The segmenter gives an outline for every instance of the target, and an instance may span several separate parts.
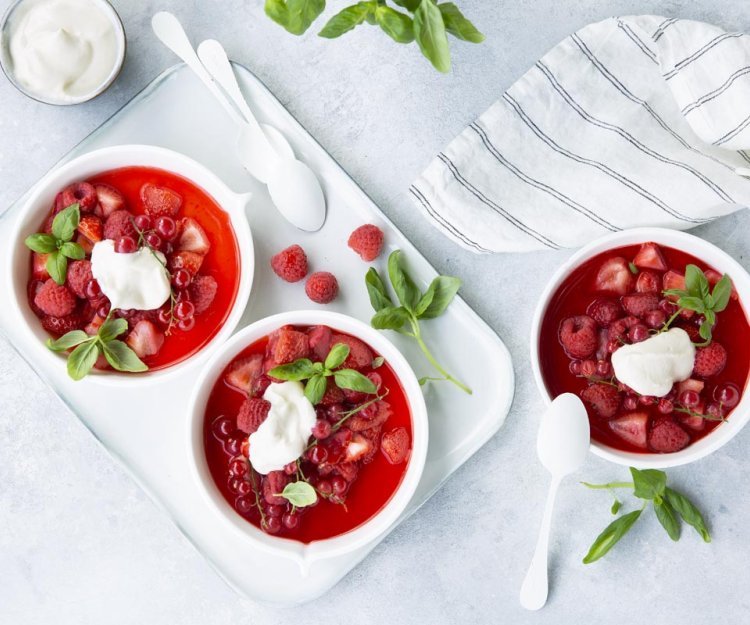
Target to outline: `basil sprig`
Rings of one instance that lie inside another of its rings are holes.
[[[712,329],[716,322],[716,314],[726,310],[732,291],[732,282],[728,275],[724,274],[711,290],[707,277],[701,269],[695,265],[690,264],[686,266],[685,277],[685,289],[671,289],[663,291],[665,295],[677,297],[677,304],[680,308],[665,325],[667,328],[682,310],[691,310],[705,316],[705,322],[699,327],[699,333],[706,343],[712,341]]]
[[[330,39],[339,37],[364,23],[376,25],[397,43],[406,44],[416,41],[422,53],[436,69],[444,73],[450,71],[451,64],[448,34],[460,40],[472,43],[482,43],[484,36],[453,2],[438,3],[434,0],[391,0],[394,4],[406,11],[400,11],[388,5],[385,0],[366,0],[346,7],[331,17],[320,31],[319,36]],[[291,33],[297,35],[303,34],[322,13],[326,6],[325,0],[265,0],[265,12],[270,18]]]
[[[53,220],[50,234],[44,233],[36,233],[29,236],[25,239],[25,245],[34,252],[47,255],[46,268],[51,278],[59,285],[64,284],[67,272],[68,259],[79,260],[85,258],[85,252],[80,245],[71,241],[77,229],[80,219],[79,203],[74,203],[58,213]]]
[[[116,338],[127,331],[128,325],[124,319],[108,317],[100,327],[96,335],[89,335],[81,330],[73,330],[55,340],[47,339],[47,347],[51,350],[57,352],[64,352],[74,348],[68,357],[67,364],[68,376],[77,381],[83,378],[90,372],[100,355],[103,354],[108,363],[116,370],[124,372],[142,372],[149,369],[126,343]]]
[[[326,392],[329,377],[332,377],[335,383],[339,388],[352,390],[369,394],[377,394],[377,387],[370,379],[354,369],[338,369],[344,362],[349,355],[350,349],[348,345],[341,343],[336,343],[331,349],[324,362],[313,362],[307,358],[299,359],[293,362],[275,367],[268,372],[271,377],[288,381],[306,381],[304,393],[308,400],[314,405],[319,404]]]
[[[443,314],[454,298],[461,285],[460,278],[448,276],[437,276],[423,294],[401,264],[401,250],[395,250],[388,258],[388,273],[389,279],[400,305],[396,305],[387,291],[385,284],[377,270],[371,267],[364,278],[372,307],[376,312],[371,321],[371,325],[377,329],[389,329],[415,339],[428,360],[442,377],[424,377],[419,380],[422,385],[431,380],[443,380],[450,381],[468,394],[472,393],[471,389],[447,372],[436,360],[428,348],[422,337],[420,321],[435,318]]]
[[[630,467],[633,482],[615,482],[604,484],[596,484],[582,483],[589,488],[611,490],[618,488],[632,488],[634,496],[644,501],[641,508],[620,516],[607,526],[593,543],[583,560],[585,564],[593,563],[608,553],[631,528],[640,517],[648,502],[652,503],[656,517],[671,539],[677,541],[680,537],[682,521],[693,527],[705,542],[711,541],[708,529],[700,511],[687,497],[667,486],[667,477],[665,472],[657,470],[640,470]],[[617,514],[622,504],[616,498],[612,508],[612,514]]]

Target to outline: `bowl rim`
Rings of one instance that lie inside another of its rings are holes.
[[[15,78],[15,72],[9,64],[9,52],[6,52],[8,35],[6,33],[7,27],[16,9],[25,2],[34,0],[13,0],[8,6],[0,19],[0,69],[12,85],[21,93],[31,99],[46,105],[55,106],[67,106],[84,103],[94,99],[106,91],[115,81],[119,76],[122,70],[127,53],[127,38],[123,22],[119,14],[109,0],[90,0],[100,6],[103,11],[109,18],[114,28],[118,46],[118,54],[117,59],[106,79],[91,93],[64,101],[45,98],[43,95],[28,90]]]
[[[423,472],[426,460],[429,431],[427,411],[422,389],[413,370],[403,355],[387,337],[356,318],[341,313],[318,309],[288,311],[261,318],[236,333],[215,352],[199,373],[189,400],[186,437],[190,472],[204,502],[212,511],[222,528],[226,528],[264,551],[295,561],[306,575],[312,562],[345,554],[366,545],[387,531],[396,521],[413,497]],[[224,368],[243,350],[254,341],[287,324],[298,325],[314,325],[323,324],[360,338],[382,355],[394,370],[409,403],[412,421],[412,450],[401,482],[383,507],[362,524],[342,534],[306,544],[292,539],[269,535],[243,518],[231,507],[217,487],[208,467],[203,439],[206,401],[213,387]]]
[[[43,345],[47,334],[41,327],[31,326],[30,318],[37,319],[28,308],[25,295],[29,269],[24,269],[17,264],[27,257],[22,243],[29,226],[39,223],[47,204],[39,205],[42,199],[77,179],[99,172],[130,166],[145,166],[170,172],[185,178],[208,194],[229,215],[238,248],[240,275],[234,302],[223,323],[213,337],[194,354],[165,368],[140,374],[94,370],[77,384],[99,384],[130,388],[155,384],[198,366],[231,335],[241,319],[251,293],[255,268],[253,239],[245,210],[252,196],[248,193],[240,194],[233,191],[208,168],[186,155],[163,147],[137,144],[123,144],[99,149],[84,153],[47,173],[35,186],[16,216],[9,237],[19,245],[9,247],[5,252],[4,273],[10,287],[10,311],[21,332],[25,333],[31,348],[37,350],[40,358],[55,359],[64,365],[63,355],[52,352]],[[23,289],[19,291],[19,281],[23,278]],[[96,166],[102,161],[107,163],[101,167]]]
[[[533,314],[530,335],[530,355],[533,375],[538,389],[546,405],[552,400],[542,377],[539,354],[539,346],[541,323],[552,295],[573,270],[592,257],[617,247],[648,242],[654,242],[686,252],[730,275],[741,302],[750,302],[750,275],[734,258],[714,244],[692,234],[666,228],[642,227],[624,230],[597,238],[575,252],[552,274],[539,298]],[[750,393],[746,379],[741,401],[733,410],[731,418],[708,434],[683,450],[668,454],[627,452],[610,447],[592,439],[591,450],[595,455],[621,465],[642,468],[670,468],[694,462],[714,452],[734,437],[750,419]],[[743,307],[747,319],[747,308]]]

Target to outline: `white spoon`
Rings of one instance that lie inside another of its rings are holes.
[[[230,96],[249,123],[242,128],[238,142],[239,157],[247,169],[256,168],[262,163],[268,166],[264,176],[272,200],[284,217],[300,229],[307,231],[318,231],[325,221],[326,211],[325,199],[318,179],[307,165],[295,158],[291,148],[283,137],[281,138],[287,149],[272,149],[270,159],[269,152],[258,140],[262,131],[239,88],[235,75],[223,46],[216,40],[208,40],[201,43],[198,49],[198,55],[205,68]]]
[[[582,402],[576,395],[566,393],[556,397],[542,417],[537,438],[537,453],[542,465],[553,475],[545,507],[544,514],[534,555],[520,591],[520,602],[523,607],[530,610],[538,610],[545,605],[548,594],[548,547],[552,516],[556,493],[562,478],[576,471],[583,465],[589,449],[590,439],[590,428],[586,409]]]

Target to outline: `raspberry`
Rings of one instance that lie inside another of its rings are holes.
[[[592,384],[585,389],[581,394],[582,398],[591,405],[595,411],[600,417],[609,418],[615,415],[620,405],[620,396],[617,388],[608,384]]]
[[[273,270],[279,277],[288,282],[296,282],[301,280],[307,275],[308,269],[308,264],[306,255],[303,249],[298,245],[293,245],[274,255],[271,259],[271,266]]]
[[[76,260],[69,263],[67,274],[67,284],[76,296],[86,299],[85,289],[87,283],[93,279],[91,268],[91,264],[89,260]]]
[[[98,200],[96,192],[93,186],[86,182],[82,182],[72,184],[65,188],[62,192],[61,200],[63,207],[67,207],[78,202],[80,212],[89,212],[93,211],[97,204]]]
[[[597,298],[587,307],[586,314],[593,318],[599,326],[607,328],[614,321],[621,317],[623,311],[620,305],[615,300],[607,298]]]
[[[598,339],[596,323],[592,318],[586,315],[580,315],[564,319],[561,323],[558,333],[559,341],[569,356],[573,358],[584,359],[592,355],[597,347]]]
[[[291,479],[282,471],[272,471],[263,479],[263,497],[267,503],[277,505],[285,505],[287,500],[275,494],[281,493]],[[252,448],[251,453],[252,456]]]
[[[681,450],[689,444],[690,440],[690,436],[676,423],[668,418],[662,418],[655,422],[648,436],[648,445],[655,451],[663,453],[672,453]]]
[[[359,339],[346,335],[335,334],[331,338],[331,345],[342,343],[347,345],[350,350],[349,354],[343,363],[341,368],[350,368],[360,370],[371,366],[373,359],[373,354],[369,347]]]
[[[51,334],[59,336],[63,335],[73,330],[80,329],[85,325],[82,321],[81,317],[77,312],[69,315],[61,317],[50,316],[46,316],[41,319],[41,324],[45,330]]]
[[[181,195],[170,189],[165,187],[160,187],[150,183],[146,183],[141,187],[140,196],[145,208],[145,212],[152,217],[167,216],[174,217],[178,212],[182,205],[183,200]]]
[[[384,238],[382,230],[376,226],[371,224],[365,224],[355,229],[348,238],[348,246],[358,254],[365,262],[370,262],[379,256],[383,246]]]
[[[311,328],[308,333],[310,347],[316,357],[321,360],[324,360],[330,351],[332,332],[329,326],[319,325]]]
[[[719,374],[725,367],[727,360],[727,350],[719,343],[714,341],[706,347],[697,349],[694,366],[694,374],[704,378],[711,377]]]
[[[319,404],[323,406],[328,406],[340,403],[344,400],[344,392],[337,386],[332,378],[328,378],[326,390]]]
[[[104,239],[117,239],[123,236],[128,236],[137,239],[137,234],[131,214],[126,210],[116,210],[109,215],[104,223],[103,232]]]
[[[309,353],[309,339],[305,333],[294,330],[282,329],[279,333],[274,349],[274,361],[279,365],[289,363],[301,358],[307,357]]]
[[[215,297],[218,286],[216,280],[211,276],[205,276],[201,275],[194,278],[188,288],[191,300],[195,308],[195,314],[200,314],[209,308]]]
[[[409,436],[405,428],[400,427],[383,434],[381,441],[381,449],[387,460],[392,464],[399,464],[405,460],[409,452]]]
[[[637,293],[621,297],[622,306],[629,314],[641,318],[648,312],[659,308],[659,299],[657,295],[653,293]]]
[[[228,385],[238,390],[249,394],[262,374],[263,362],[263,357],[259,354],[253,354],[234,363],[229,371],[226,375],[225,380]]]
[[[237,428],[248,434],[254,433],[260,426],[266,418],[270,410],[271,403],[261,398],[249,398],[243,402],[239,410],[236,421],[237,423]]]
[[[74,294],[64,285],[58,285],[53,279],[48,279],[39,289],[36,294],[34,300],[35,305],[45,314],[54,317],[64,317],[72,313],[75,308],[76,302]]]
[[[325,304],[329,303],[335,299],[338,293],[338,283],[334,275],[328,272],[315,272],[308,279],[305,286],[305,291],[308,297],[316,303]]]

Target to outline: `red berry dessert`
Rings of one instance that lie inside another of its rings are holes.
[[[542,322],[539,346],[541,373],[551,397],[569,391],[580,395],[588,410],[592,438],[605,445],[629,452],[668,453],[679,451],[704,436],[730,417],[745,389],[750,368],[750,326],[730,279],[685,252],[649,242],[639,245],[617,248],[593,257],[574,270],[553,294]]]
[[[30,250],[29,304],[53,339],[47,344],[55,351],[73,350],[68,359],[68,372],[77,380],[93,366],[128,371],[158,370],[179,362],[201,349],[218,332],[233,306],[239,282],[239,256],[236,238],[228,215],[200,188],[176,174],[152,168],[128,167],[103,173],[60,190],[38,233],[25,239]]]
[[[248,521],[267,532],[307,543],[343,534],[366,522],[388,502],[404,478],[411,450],[411,416],[405,394],[392,368],[360,339],[321,325],[317,326],[285,326],[247,347],[228,365],[212,389],[205,412],[204,441],[207,462],[214,481],[230,505]]]

